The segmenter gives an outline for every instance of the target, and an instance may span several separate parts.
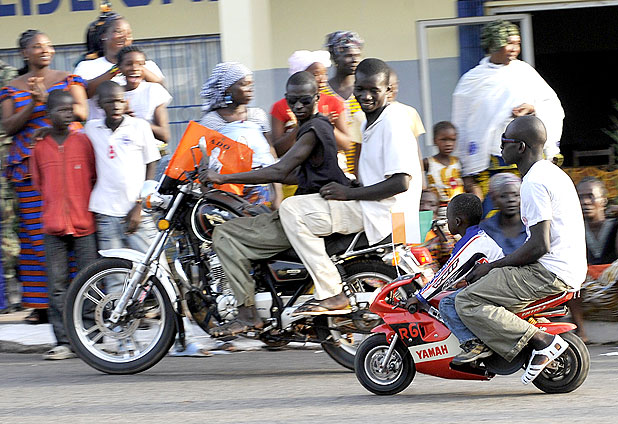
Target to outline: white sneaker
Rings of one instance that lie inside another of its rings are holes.
[[[75,358],[76,356],[67,345],[60,345],[55,347],[43,354],[43,359],[48,360],[61,360]]]

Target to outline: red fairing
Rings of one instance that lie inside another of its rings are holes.
[[[385,300],[390,293],[391,292],[396,290],[400,287],[404,286],[408,284],[413,284],[413,281],[421,275],[418,274],[410,278],[396,281],[395,281],[384,286],[378,294],[373,302],[369,308],[369,310],[382,316],[385,314],[396,313],[399,311],[403,311],[403,309],[393,309],[393,305],[389,304]]]
[[[560,305],[564,303],[573,298],[574,293],[570,292],[564,292],[557,295],[547,297],[534,302],[529,305],[523,310],[516,314],[521,318],[526,318],[540,312]]]
[[[552,322],[548,323],[536,323],[534,326],[545,332],[554,335],[565,333],[576,329],[577,327],[575,324],[563,322]]]

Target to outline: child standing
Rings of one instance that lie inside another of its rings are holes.
[[[486,234],[479,226],[482,215],[482,205],[480,199],[475,195],[467,193],[455,196],[450,202],[447,210],[448,228],[453,235],[458,234],[463,237],[456,243],[450,258],[435,276],[411,301],[426,304],[430,298],[447,289],[458,287],[464,282],[467,275],[474,267],[478,263],[492,262],[504,257],[502,250],[493,239]],[[466,363],[468,354],[474,353],[475,359],[490,356],[492,352],[463,324],[455,309],[455,297],[464,288],[460,288],[441,300],[439,307],[440,313],[445,323],[451,331],[458,339],[464,352],[453,359],[454,364]],[[481,356],[476,355],[483,349]]]
[[[438,148],[438,153],[432,157],[423,159],[426,172],[428,188],[432,188],[438,193],[441,206],[440,212],[440,216],[444,217],[446,212],[446,207],[451,198],[464,192],[464,188],[463,181],[461,177],[461,164],[458,158],[451,155],[455,148],[457,137],[457,133],[453,124],[447,121],[441,121],[434,125],[433,131],[434,137],[434,143]]]
[[[75,120],[73,112],[74,99],[68,91],[54,90],[48,95],[47,108],[52,127],[48,135],[38,142],[33,151],[31,167],[35,187],[42,194],[43,206],[42,218],[50,300],[49,317],[58,345],[44,354],[44,359],[60,360],[74,357],[63,324],[63,306],[69,282],[69,252],[74,252],[78,270],[83,269],[97,258],[94,217],[88,209],[89,200],[96,176],[94,154],[92,146],[87,136],[82,133],[69,131],[69,125]]]
[[[88,121],[85,130],[93,145],[98,178],[91,195],[89,206],[90,211],[94,212],[97,226],[97,236],[100,249],[131,248],[145,253],[156,235],[156,228],[150,215],[142,215],[139,193],[145,180],[153,179],[157,163],[160,157],[150,125],[144,120],[124,115],[126,104],[124,97],[124,89],[115,82],[107,81],[97,87],[98,103],[105,113],[105,118]]]

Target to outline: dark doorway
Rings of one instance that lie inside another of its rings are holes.
[[[618,111],[613,108],[613,100],[618,98],[618,10],[618,6],[592,8],[570,9],[536,12],[532,13],[536,69],[557,93],[565,111],[565,116],[561,146],[566,165],[572,164],[572,151],[606,149],[615,142],[602,130],[612,128],[611,115],[618,117]],[[595,164],[607,163],[603,158],[599,158]]]

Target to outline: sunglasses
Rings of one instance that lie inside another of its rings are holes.
[[[286,95],[285,97],[287,102],[289,106],[294,106],[297,102],[301,102],[302,105],[306,106],[310,104],[311,104],[316,95],[314,94],[315,95],[295,96],[290,96]]]
[[[501,137],[501,146],[500,144],[501,149],[503,149],[505,144],[512,143],[525,143],[523,140],[506,138],[505,135],[505,133],[503,133]]]

